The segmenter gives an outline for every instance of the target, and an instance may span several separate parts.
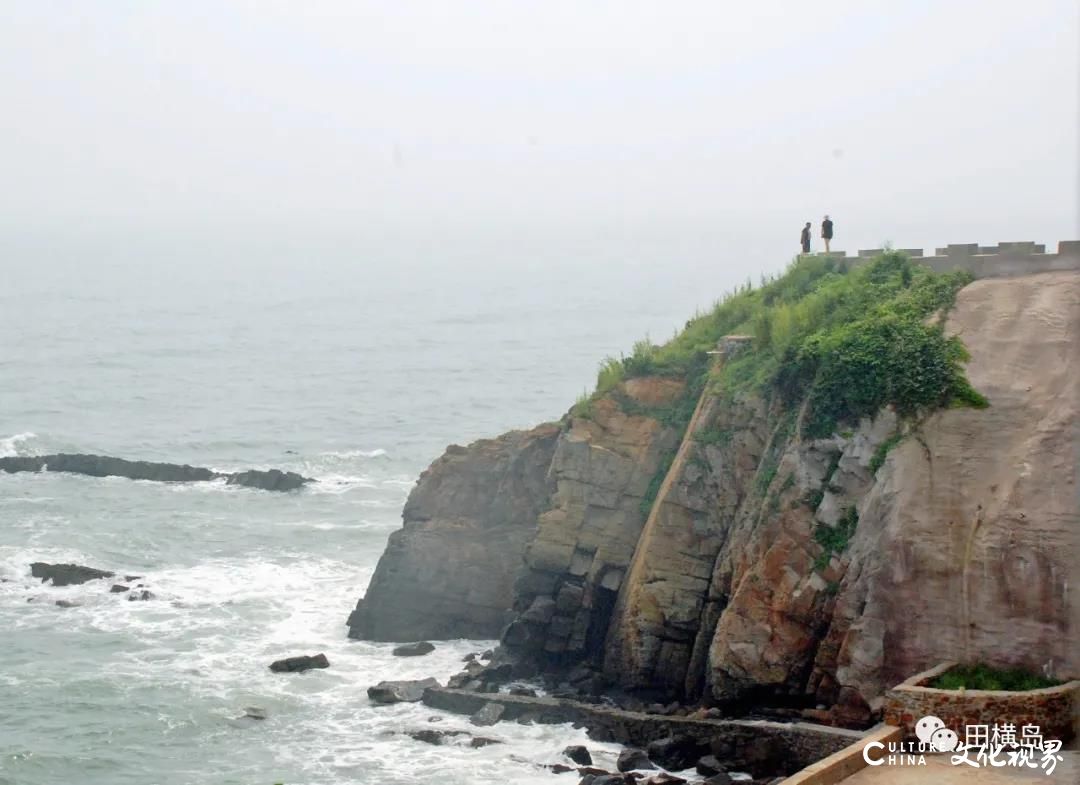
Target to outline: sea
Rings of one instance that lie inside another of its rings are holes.
[[[635,339],[663,340],[745,275],[726,268],[703,247],[672,253],[662,244],[616,251],[603,238],[551,246],[508,239],[497,243],[380,244],[314,252],[209,253],[205,243],[179,241],[167,249],[67,248],[60,252],[19,248],[0,262],[0,455],[82,452],[228,469],[269,468],[297,471],[317,481],[300,492],[281,494],[209,483],[180,485],[48,473],[0,475],[0,785],[343,785],[347,783],[559,783],[566,778],[547,770],[568,744],[587,743],[599,765],[613,765],[616,746],[589,741],[580,727],[506,723],[478,730],[466,719],[413,704],[373,706],[366,687],[385,679],[446,678],[461,669],[463,656],[492,647],[494,641],[443,640],[425,657],[394,658],[391,644],[347,640],[345,620],[367,585],[389,534],[400,525],[401,508],[420,472],[448,446],[558,418],[594,381],[600,359],[630,351]],[[57,588],[30,577],[33,561],[72,562],[138,577],[153,599],[133,602],[109,591],[110,580]],[[271,674],[267,664],[283,656],[325,652],[331,667],[301,674]],[[407,730],[467,730],[501,743],[473,749],[464,734],[437,746],[414,740]],[[251,707],[266,713],[261,721],[245,716]]]

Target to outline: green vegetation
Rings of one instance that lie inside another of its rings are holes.
[[[814,538],[822,547],[822,553],[816,558],[814,566],[815,570],[820,571],[827,567],[833,555],[841,553],[846,549],[854,533],[858,523],[858,514],[854,506],[848,508],[835,526],[820,524],[814,529]]]
[[[703,428],[694,434],[694,441],[703,446],[715,446],[724,447],[729,444],[736,430],[716,427],[709,428]]]
[[[642,514],[647,517],[650,513],[652,506],[656,499],[660,489],[677,453],[676,451],[671,451],[662,458],[656,472],[652,478],[644,496],[641,501],[639,507]]]
[[[896,433],[885,440],[877,447],[869,465],[870,473],[875,474],[881,468],[888,454],[903,438],[903,434]]]
[[[661,347],[641,340],[629,357],[606,359],[600,369],[595,396],[607,394],[624,378],[648,375],[675,376],[688,379],[686,398],[665,408],[665,424],[684,427],[706,382],[723,392],[755,391],[795,409],[803,401],[809,402],[801,434],[813,438],[828,436],[843,422],[852,422],[891,403],[902,416],[951,405],[985,406],[987,401],[970,386],[961,367],[968,357],[959,339],[945,337],[940,320],[929,318],[950,308],[959,289],[971,279],[967,272],[936,273],[895,252],[887,252],[865,265],[851,270],[844,260],[827,257],[801,257],[783,274],[754,289],[750,283],[724,297],[710,311],[694,316],[682,331]],[[707,353],[723,336],[739,333],[753,335],[753,348],[726,363],[711,380]]]
[[[952,690],[966,689],[977,690],[1012,691],[1026,691],[1046,688],[1060,685],[1062,682],[1020,669],[1012,669],[998,670],[983,664],[957,666],[940,675],[930,682],[928,686],[939,689]]]

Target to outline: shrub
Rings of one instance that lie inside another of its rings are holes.
[[[941,674],[930,682],[929,686],[937,689],[956,690],[963,689],[1005,691],[1026,691],[1046,688],[1060,685],[1062,682],[1020,669],[995,669],[983,664],[957,666]]]

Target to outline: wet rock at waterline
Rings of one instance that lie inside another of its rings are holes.
[[[435,646],[429,642],[425,641],[402,645],[397,647],[392,650],[392,655],[400,657],[409,657],[425,655],[435,650]]]
[[[649,759],[648,755],[643,750],[631,748],[622,751],[619,755],[617,761],[617,769],[621,772],[626,772],[634,770],[648,770],[658,768]]]
[[[304,655],[285,658],[271,663],[269,667],[271,671],[278,673],[289,672],[287,673],[300,672],[312,669],[317,669],[328,668],[330,664],[325,654],[320,653],[316,655]]]
[[[487,703],[483,707],[470,717],[470,722],[475,725],[480,726],[488,726],[493,725],[500,720],[505,711],[505,706],[495,703]]]
[[[38,578],[43,582],[51,581],[54,586],[78,585],[94,580],[114,577],[114,572],[100,570],[76,564],[55,564],[40,562],[31,563],[31,576]]]
[[[573,762],[583,766],[590,766],[593,762],[591,754],[585,746],[581,745],[573,745],[566,747],[563,751],[563,755]]]
[[[385,704],[391,704],[401,702],[420,702],[426,689],[439,686],[438,682],[434,677],[421,680],[384,681],[368,688],[367,692],[370,699],[376,703]]]
[[[135,480],[162,482],[202,482],[224,479],[228,484],[273,491],[289,491],[298,489],[313,480],[292,472],[285,472],[275,469],[225,473],[187,465],[128,460],[106,456],[61,453],[41,456],[10,456],[0,458],[0,472],[12,473],[45,471],[77,474],[95,477],[117,476]]]

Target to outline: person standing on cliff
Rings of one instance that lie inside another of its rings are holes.
[[[824,240],[825,252],[830,253],[830,242],[833,237],[833,223],[829,216],[826,214],[821,226],[821,236]]]
[[[807,221],[801,233],[801,245],[803,254],[810,254],[810,241],[811,223]]]

